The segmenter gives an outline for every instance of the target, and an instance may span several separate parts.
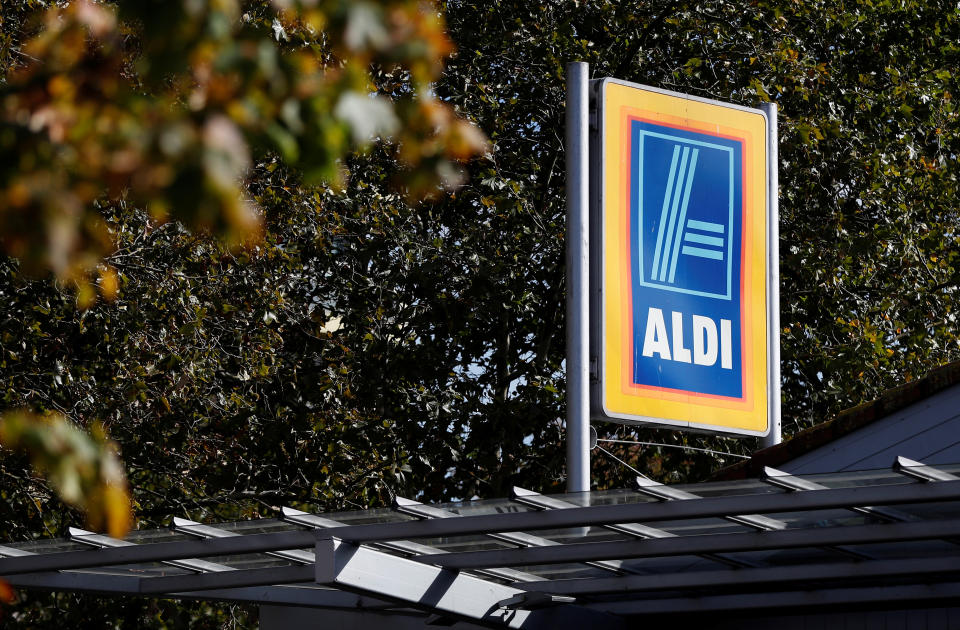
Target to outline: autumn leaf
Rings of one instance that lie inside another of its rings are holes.
[[[257,19],[242,11],[239,0],[204,3],[182,0],[156,3],[122,0],[114,4],[78,0],[51,6],[44,14],[43,28],[23,44],[23,61],[8,73],[0,103],[0,250],[21,260],[27,272],[50,272],[76,287],[78,307],[91,308],[99,294],[109,301],[116,298],[116,282],[96,268],[118,245],[101,220],[101,208],[108,203],[130,203],[149,209],[155,221],[177,220],[190,229],[215,236],[234,249],[255,247],[262,235],[263,215],[244,188],[253,160],[278,154],[312,182],[341,183],[344,157],[377,143],[398,145],[414,186],[400,185],[413,200],[462,181],[458,165],[485,152],[485,136],[450,107],[432,97],[432,87],[453,49],[439,13],[427,3],[409,0],[386,0],[350,3],[265,2]],[[373,69],[397,72],[396,91],[377,89]]]
[[[12,588],[8,583],[1,579],[0,580],[0,602],[7,603],[12,603],[15,597],[15,593]]]
[[[85,511],[89,525],[95,529],[108,532],[111,537],[122,538],[129,531],[132,521],[130,499],[123,467],[117,455],[115,445],[109,441],[99,425],[94,425],[90,434],[84,432],[60,414],[38,415],[23,411],[13,411],[0,416],[0,444],[8,448],[25,450],[30,456],[33,466],[46,477],[64,501]]]

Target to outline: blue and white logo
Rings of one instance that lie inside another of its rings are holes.
[[[734,154],[733,147],[651,130],[641,130],[639,134],[638,177],[637,199],[639,215],[636,226],[642,255],[638,258],[640,281],[644,286],[726,300],[732,299],[734,215]]]
[[[742,395],[741,292],[743,197],[742,167],[743,149],[741,141],[634,119],[631,129],[630,218],[630,251],[633,334],[633,383],[675,390],[737,398]]]

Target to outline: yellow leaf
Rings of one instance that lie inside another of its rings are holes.
[[[20,449],[27,452],[35,469],[44,474],[63,500],[85,510],[89,525],[94,529],[105,527],[111,536],[122,538],[130,528],[132,519],[129,494],[123,467],[117,455],[115,445],[107,439],[102,427],[94,422],[88,435],[59,413],[42,416],[21,411],[15,411],[0,415],[0,443],[10,448]]]
[[[81,310],[85,310],[91,307],[95,304],[97,298],[96,293],[92,286],[88,282],[84,281],[79,285],[76,296],[76,300],[77,308]]]
[[[108,534],[115,538],[123,538],[132,526],[132,520],[130,498],[126,488],[110,485],[104,488],[104,509]]]
[[[100,292],[103,297],[108,301],[114,301],[117,295],[118,283],[118,279],[115,269],[111,266],[106,266],[101,270],[99,282]]]

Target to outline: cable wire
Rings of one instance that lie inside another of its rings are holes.
[[[598,444],[596,448],[609,457],[626,467],[639,476],[649,481],[654,481],[624,461],[614,455],[610,452],[605,449]]]
[[[679,445],[673,445],[669,444],[635,441],[608,439],[598,439],[597,442],[617,443],[638,445],[657,446],[704,452],[717,455],[735,457],[743,459],[749,459],[752,457],[738,454],[717,451],[709,449]]]

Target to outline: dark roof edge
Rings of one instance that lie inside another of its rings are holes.
[[[780,444],[757,451],[748,459],[722,469],[711,475],[711,480],[732,480],[758,477],[764,466],[776,467],[841,437],[925,399],[934,394],[960,383],[960,362],[954,362],[935,369],[922,378],[885,392],[876,400],[842,411],[833,418],[815,426],[804,430]]]

